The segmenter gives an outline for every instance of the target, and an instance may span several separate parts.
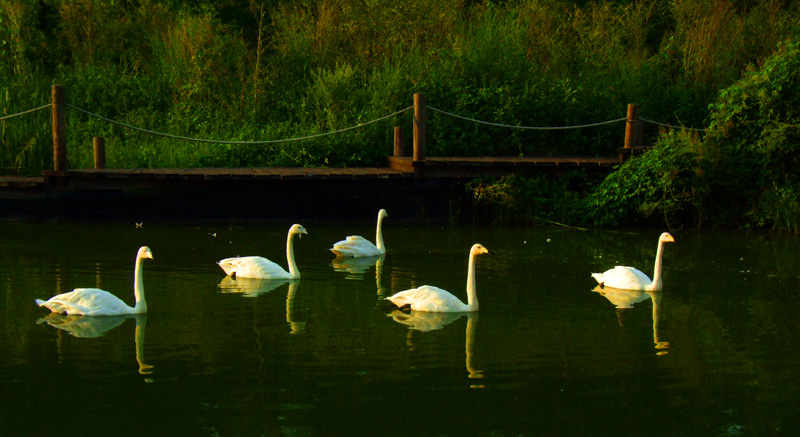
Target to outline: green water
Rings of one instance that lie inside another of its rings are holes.
[[[386,257],[373,264],[346,267],[332,263],[331,244],[353,232],[374,239],[374,224],[304,224],[310,233],[294,243],[302,279],[296,282],[229,281],[214,262],[235,255],[263,255],[285,266],[286,224],[226,226],[104,224],[92,225],[0,223],[0,423],[4,435],[296,435],[506,435],[644,434],[761,435],[795,434],[799,426],[798,362],[800,242],[795,236],[734,232],[674,232],[677,242],[664,248],[664,291],[657,295],[622,296],[637,303],[621,309],[597,291],[589,274],[619,264],[634,265],[651,275],[659,230],[630,233],[517,228],[434,227],[394,223],[385,221]],[[100,286],[132,304],[133,261],[139,245],[149,245],[157,259],[144,264],[144,282],[149,310],[145,316],[125,318],[42,319],[48,314],[33,301],[75,288]],[[443,287],[464,300],[468,249],[477,241],[496,253],[477,260],[477,289],[481,307],[479,314],[447,316],[394,313],[383,297],[423,283]]]

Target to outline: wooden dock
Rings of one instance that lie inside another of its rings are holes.
[[[469,178],[491,176],[501,176],[513,174],[523,176],[542,171],[555,172],[560,172],[571,169],[580,168],[591,170],[609,170],[619,162],[616,158],[608,157],[570,157],[562,156],[526,157],[429,157],[422,161],[416,161],[411,157],[390,156],[389,161],[391,168],[405,173],[410,173],[419,177],[442,177]]]
[[[469,178],[515,174],[526,175],[543,170],[550,171],[580,168],[591,170],[609,170],[619,162],[613,157],[565,157],[561,156],[539,157],[430,157],[420,163],[409,157],[390,156],[388,167],[314,168],[275,167],[217,168],[96,169],[92,168],[61,170],[44,170],[41,177],[0,177],[0,188],[64,187],[102,189],[115,189],[126,181],[167,180],[205,181],[222,180],[354,180],[420,178]]]
[[[462,185],[475,177],[514,174],[524,175],[542,171],[558,171],[578,168],[610,170],[617,161],[612,158],[546,157],[506,158],[428,158],[424,163],[403,157],[389,157],[390,166],[365,168],[242,168],[76,169],[43,171],[41,177],[0,177],[0,220],[73,221],[275,221],[350,220],[354,217],[370,217],[379,208],[391,208],[393,219],[404,221],[428,221],[441,222],[453,219],[454,210],[466,215],[472,205]]]
[[[465,210],[465,183],[474,178],[512,175],[528,176],[544,172],[557,174],[576,169],[587,171],[608,171],[628,157],[641,152],[641,126],[636,105],[629,105],[624,147],[617,149],[617,157],[548,156],[529,157],[426,157],[426,108],[424,95],[414,94],[413,155],[405,156],[402,129],[395,126],[394,152],[386,167],[354,168],[296,168],[274,167],[242,168],[206,168],[106,169],[104,139],[94,138],[95,168],[69,169],[67,163],[64,90],[56,84],[52,90],[54,169],[43,171],[41,177],[0,177],[0,219],[21,220],[205,220],[224,221],[247,220],[330,220],[370,217],[380,208],[392,208],[392,216],[397,219],[444,221],[452,218],[453,210]]]
[[[51,221],[156,221],[225,222],[248,221],[326,221],[351,220],[355,217],[370,217],[381,208],[391,208],[393,218],[399,221],[447,221],[453,192],[464,194],[459,181],[440,178],[416,178],[412,174],[387,168],[285,168],[105,169],[79,169],[44,171],[42,177],[0,177],[0,220]]]
[[[60,180],[88,179],[101,180],[150,179],[155,180],[287,180],[316,179],[385,179],[410,177],[414,174],[390,168],[306,168],[284,167],[249,167],[247,168],[168,168],[146,169],[139,168],[133,169],[74,169],[58,171],[54,170],[42,171],[45,182],[51,185],[57,185]]]

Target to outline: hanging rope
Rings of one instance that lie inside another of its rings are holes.
[[[268,144],[308,140],[340,133],[360,128],[396,116],[413,109],[413,107],[408,107],[374,120],[346,128],[330,132],[307,136],[276,140],[252,141],[233,141],[213,140],[180,136],[145,129],[107,118],[67,103],[66,106],[77,110],[93,117],[127,128],[150,134],[179,140],[197,142],[219,144],[245,144],[249,145]],[[625,121],[626,117],[602,122],[579,125],[567,126],[554,126],[542,127],[511,125],[484,121],[459,115],[433,107],[427,105],[427,108],[439,113],[456,118],[480,124],[498,127],[528,130],[562,130],[575,129],[599,126]],[[641,121],[673,129],[680,129],[701,132],[705,133],[706,129],[671,125],[640,117]],[[42,106],[17,113],[0,117],[0,121],[9,119],[51,107],[51,103]]]
[[[498,127],[533,130],[564,130],[598,126],[610,124],[625,121],[627,118],[622,118],[608,121],[589,124],[570,126],[548,127],[537,127],[525,126],[502,124],[484,121],[479,120],[462,116],[445,111],[429,106],[427,108],[440,113],[453,117],[477,123]]]
[[[696,128],[680,126],[676,126],[663,123],[643,118],[640,117],[640,120],[653,124],[674,129],[679,129],[695,131],[704,132],[706,131],[706,129],[700,128]]]
[[[30,113],[34,112],[51,107],[52,105],[53,104],[49,103],[48,104],[35,108],[14,114],[9,115],[0,117],[0,121],[12,118]]]
[[[371,121],[339,130],[315,135],[277,140],[253,141],[231,141],[213,140],[180,136],[163,133],[145,129],[107,118],[67,103],[67,106],[94,117],[123,127],[154,135],[180,140],[187,141],[217,144],[244,144],[248,145],[271,144],[313,139],[340,133],[359,128],[390,118],[413,109],[413,107],[409,107]]]

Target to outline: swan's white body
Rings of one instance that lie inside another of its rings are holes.
[[[276,279],[300,279],[300,274],[295,261],[293,249],[293,236],[296,235],[308,234],[304,227],[298,224],[294,224],[290,229],[288,233],[286,251],[289,271],[284,270],[281,266],[263,257],[257,256],[238,257],[228,258],[219,261],[218,265],[224,270],[227,275],[237,278]]]
[[[108,316],[134,314],[144,314],[147,310],[142,280],[142,266],[141,261],[146,258],[153,259],[152,253],[148,247],[144,246],[138,250],[135,265],[134,289],[135,299],[135,307],[130,307],[117,297],[109,292],[95,288],[79,288],[67,293],[57,295],[46,301],[36,299],[37,305],[46,307],[55,313],[65,313],[69,315],[100,316]]]
[[[592,277],[596,279],[601,286],[625,290],[660,291],[663,286],[661,276],[662,253],[664,243],[675,241],[671,234],[665,232],[661,234],[658,244],[653,276],[652,280],[644,273],[632,267],[624,266],[617,266],[602,273],[592,273]]]
[[[385,253],[386,251],[382,235],[382,220],[389,215],[385,209],[381,209],[378,214],[376,234],[376,243],[374,244],[361,236],[353,235],[349,236],[344,240],[337,242],[330,250],[338,257],[364,257],[379,256]]]
[[[412,311],[439,312],[467,312],[478,311],[479,306],[476,294],[475,275],[475,263],[477,255],[490,253],[486,248],[479,244],[474,244],[470,252],[467,285],[468,304],[465,304],[449,292],[440,288],[426,285],[397,293],[387,298],[389,300],[399,307],[409,306]]]

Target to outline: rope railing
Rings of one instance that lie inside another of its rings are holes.
[[[697,128],[681,126],[677,126],[659,122],[647,119],[640,117],[639,119],[642,121],[653,124],[673,129],[678,129],[694,131],[704,132],[707,130],[703,128]]]
[[[313,139],[340,133],[359,128],[393,117],[413,109],[413,106],[405,108],[388,115],[363,123],[353,126],[329,132],[314,135],[275,140],[251,141],[236,141],[216,140],[188,137],[169,134],[150,130],[117,121],[83,109],[66,102],[66,106],[88,115],[111,123],[119,126],[139,131],[145,133],[178,140],[196,142],[218,144],[236,144],[253,145],[272,144]]]
[[[4,116],[0,117],[0,121],[13,118],[19,116],[35,112],[44,109],[48,108],[52,106],[52,103],[48,103],[48,104],[35,108],[24,111],[14,114]]]
[[[467,117],[459,115],[429,106],[426,107],[429,109],[456,118],[476,123],[498,127],[531,130],[566,130],[583,128],[606,125],[615,123],[625,121],[625,117],[617,119],[594,123],[580,125],[566,126],[549,126],[545,127],[513,125],[490,122]]]
[[[414,94],[414,105],[366,122],[333,131],[291,138],[268,140],[247,141],[239,140],[221,140],[175,135],[148,129],[121,122],[95,113],[66,102],[63,85],[52,85],[53,102],[49,104],[17,113],[0,117],[0,121],[16,117],[52,107],[53,129],[54,171],[63,171],[67,169],[66,150],[66,136],[65,109],[70,108],[89,116],[125,128],[148,134],[184,141],[217,144],[226,144],[259,145],[285,143],[320,138],[361,128],[405,113],[413,109],[413,154],[414,172],[422,168],[425,158],[426,107],[434,112],[478,124],[511,129],[534,130],[540,131],[577,129],[608,125],[625,121],[626,123],[624,147],[617,149],[620,162],[628,155],[632,155],[642,150],[642,123],[646,122],[673,129],[683,129],[704,132],[705,129],[671,125],[639,117],[637,104],[629,103],[627,117],[593,123],[565,126],[528,126],[497,123],[464,116],[426,105],[424,94]],[[395,126],[394,147],[394,157],[403,157],[403,136],[401,127]],[[104,154],[103,137],[94,137],[95,144],[96,166],[98,165],[97,157]]]
[[[413,105],[382,117],[363,123],[334,131],[308,136],[274,140],[250,141],[236,141],[214,140],[174,135],[146,129],[117,121],[100,115],[66,102],[66,106],[91,116],[125,128],[136,130],[145,133],[179,140],[197,142],[219,144],[248,144],[252,145],[281,143],[313,139],[340,133],[359,128],[396,116],[413,109]],[[428,105],[427,108],[442,114],[467,121],[497,127],[527,130],[566,130],[600,126],[626,121],[625,117],[602,122],[565,126],[526,126],[505,124],[486,121],[460,115],[439,109]],[[640,117],[641,121],[672,129],[677,129],[704,132],[706,129],[672,125]],[[13,118],[49,108],[53,105],[49,103],[39,107],[0,117],[0,121]]]

